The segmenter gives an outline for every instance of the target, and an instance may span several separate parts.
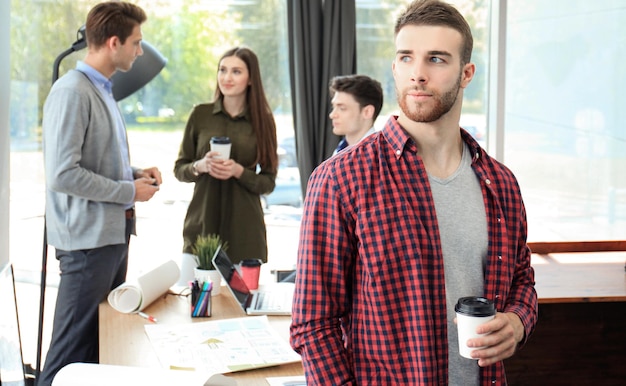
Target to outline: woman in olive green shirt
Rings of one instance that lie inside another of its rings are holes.
[[[234,47],[220,58],[214,102],[195,106],[187,122],[174,171],[176,178],[183,182],[195,182],[193,196],[188,208],[184,223],[183,236],[184,240],[183,253],[192,253],[192,247],[198,235],[219,234],[228,244],[228,254],[235,264],[248,257],[267,261],[266,229],[259,195],[273,192],[278,165],[276,130],[275,121],[264,93],[257,56],[247,47]],[[210,139],[215,136],[229,137],[232,143],[230,159],[224,160],[216,158],[217,152],[210,152]]]

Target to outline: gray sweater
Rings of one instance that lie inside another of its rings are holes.
[[[43,147],[46,181],[46,219],[48,243],[58,249],[67,250],[89,249],[108,245],[125,243],[125,205],[132,203],[134,196],[133,181],[123,180],[121,154],[115,131],[115,122],[98,90],[82,72],[71,69],[67,74],[55,82],[45,103],[43,114]]]

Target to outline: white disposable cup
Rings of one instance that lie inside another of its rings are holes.
[[[470,339],[479,337],[484,335],[476,332],[478,326],[487,322],[495,318],[495,309],[492,301],[482,297],[465,297],[459,299],[455,307],[457,322],[459,349],[460,355],[466,358],[473,359],[470,355],[471,351],[481,348],[482,347],[468,347],[466,342]]]
[[[210,143],[210,147],[211,151],[219,152],[219,155],[213,157],[218,159],[227,160],[230,158],[231,147],[232,145],[228,137],[212,137]]]
[[[197,265],[194,255],[187,253],[182,253],[179,267],[180,269],[180,273],[178,282],[176,284],[180,286],[188,286],[190,281],[193,281],[194,277],[194,269]]]

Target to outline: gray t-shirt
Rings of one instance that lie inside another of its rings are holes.
[[[459,297],[472,296],[482,296],[484,291],[484,273],[488,244],[486,216],[481,188],[477,177],[471,167],[471,158],[469,148],[464,144],[462,159],[458,168],[452,175],[445,179],[429,176],[439,227],[444,261],[448,327],[449,385],[479,385],[479,368],[476,360],[461,357],[459,353],[457,330],[454,320],[455,315],[454,307]]]

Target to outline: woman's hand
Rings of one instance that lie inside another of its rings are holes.
[[[212,151],[209,151],[203,159],[196,161],[196,170],[200,173],[207,173],[217,179],[226,180],[232,177],[239,179],[243,172],[244,168],[232,159],[224,160],[215,157],[220,153]]]
[[[217,179],[226,180],[232,177],[239,179],[243,173],[244,167],[231,159],[225,160],[213,159],[211,165],[209,174]]]

